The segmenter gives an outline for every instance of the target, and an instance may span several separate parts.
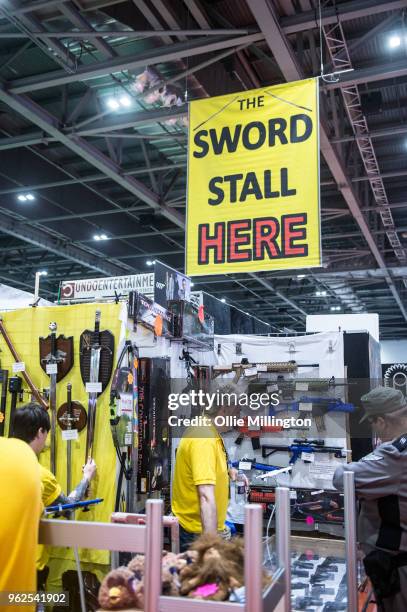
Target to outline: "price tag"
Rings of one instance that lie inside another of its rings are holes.
[[[267,365],[265,364],[258,364],[257,367],[258,372],[267,372]]]
[[[251,462],[245,461],[240,461],[239,464],[238,469],[241,470],[249,471],[252,469],[252,465]]]
[[[132,434],[130,433],[126,433],[124,437],[124,442],[126,446],[128,446],[132,445]]]
[[[312,412],[312,407],[313,407],[312,403],[304,402],[300,402],[299,405],[299,411],[303,411]]]
[[[58,373],[58,367],[57,363],[50,363],[46,365],[46,373],[49,375],[53,375]]]
[[[297,492],[294,490],[290,490],[290,499],[296,500],[297,498]]]
[[[324,492],[323,488],[322,490],[311,491],[310,494],[312,496],[321,494],[325,493]]]
[[[102,391],[102,383],[100,382],[90,382],[86,383],[86,392],[89,393],[101,393]]]
[[[118,411],[118,415],[120,416],[125,414],[131,417],[133,416],[133,398],[132,394],[121,394],[119,404]]]
[[[309,387],[309,384],[306,382],[301,382],[297,381],[295,387],[297,391],[308,391]]]
[[[24,372],[25,370],[25,362],[16,362],[12,364],[12,369],[13,373]]]
[[[244,371],[244,376],[248,377],[257,375],[257,367],[253,367],[251,368],[246,368]]]
[[[310,452],[302,452],[301,455],[301,460],[308,463],[314,463],[315,456],[314,453]]]
[[[62,438],[62,440],[66,441],[77,440],[78,438],[78,430],[76,429],[72,429],[68,430],[64,430],[61,432]]]

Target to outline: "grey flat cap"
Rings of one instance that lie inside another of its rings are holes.
[[[360,424],[369,417],[373,417],[379,415],[383,415],[391,413],[401,409],[407,407],[406,399],[401,391],[390,387],[378,386],[360,398],[365,412],[365,414],[360,421]]]

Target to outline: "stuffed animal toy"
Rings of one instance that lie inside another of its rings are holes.
[[[181,585],[180,594],[193,598],[220,601],[227,600],[231,591],[244,585],[244,552],[243,541],[240,537],[229,540],[224,540],[215,534],[204,534],[191,545],[191,550],[198,554],[196,560],[182,569],[180,573]]]
[[[135,580],[134,574],[130,570],[125,567],[119,567],[108,574],[103,581],[100,588],[98,597],[99,603],[104,610],[120,610],[127,607],[135,607],[139,602],[133,587]]]
[[[218,601],[223,601],[229,599],[230,594],[244,585],[244,547],[242,538],[234,538],[227,541],[214,534],[202,534],[191,546],[191,550],[178,555],[170,552],[163,551],[162,562],[162,594],[170,596],[186,596],[190,598]],[[139,609],[144,609],[144,555],[136,555],[127,566],[110,571],[103,581],[99,593],[99,602],[104,610],[119,610],[128,607]],[[264,585],[269,581],[264,575]]]

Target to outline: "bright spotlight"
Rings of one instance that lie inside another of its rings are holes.
[[[390,48],[393,49],[400,47],[401,43],[401,39],[400,36],[396,35],[392,35],[389,39],[389,41],[388,43]]]
[[[23,202],[27,201],[27,197],[25,195],[21,194],[17,196],[18,201]]]
[[[131,106],[132,104],[132,100],[128,95],[124,95],[120,97],[119,101],[121,105],[122,106],[127,108]]]
[[[116,98],[108,98],[106,103],[109,109],[113,111],[115,111],[119,109],[120,105]]]
[[[27,200],[31,201],[35,200],[35,198],[33,194],[29,193],[27,194],[25,195],[27,196],[25,196]]]

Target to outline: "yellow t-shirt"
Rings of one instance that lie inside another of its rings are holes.
[[[35,454],[28,444],[18,439],[0,437],[0,592],[31,592],[36,591],[36,548],[38,540],[38,525],[42,510],[41,497],[41,487],[39,465]],[[0,612],[19,612],[23,609],[27,612],[35,611],[35,606],[4,606],[0,603]]]
[[[61,493],[61,487],[52,472],[39,463],[41,480],[42,494],[42,500],[44,507],[52,505],[54,501],[58,498]],[[41,544],[39,544],[37,548],[37,560],[36,564],[38,570],[43,570],[49,559],[49,547]]]
[[[202,428],[189,428],[185,433],[177,449],[172,490],[172,510],[179,520],[181,526],[189,532],[198,533],[202,532],[202,526],[200,514],[200,506],[197,486],[207,484],[215,486],[215,497],[217,509],[218,530],[224,530],[229,494],[229,479],[226,452],[221,438],[213,427],[204,429]]]

